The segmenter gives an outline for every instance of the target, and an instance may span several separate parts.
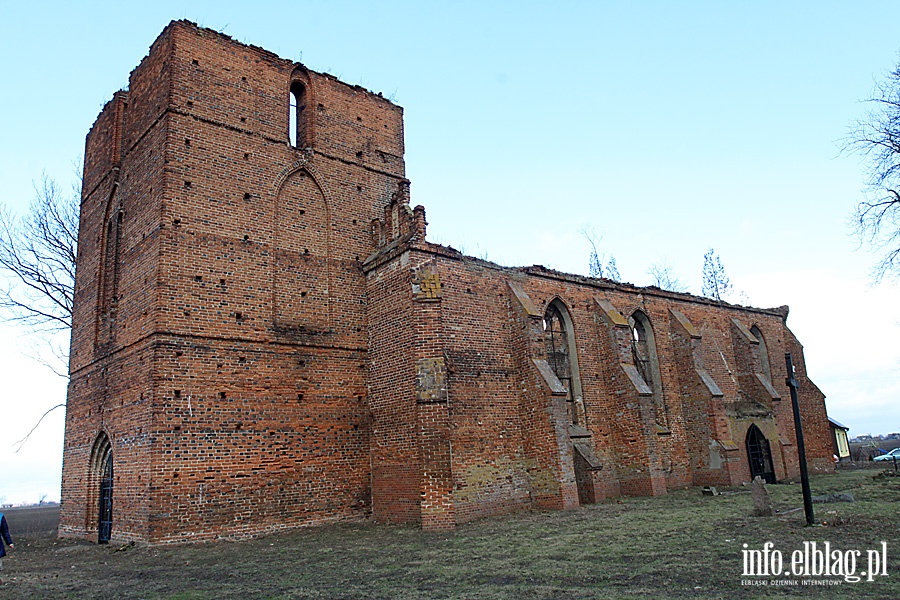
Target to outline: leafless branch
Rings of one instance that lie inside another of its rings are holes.
[[[45,417],[49,415],[53,411],[59,408],[66,406],[64,402],[56,405],[49,409],[41,416],[37,422],[28,433],[22,439],[18,441],[13,444],[18,446],[14,452],[18,453],[33,433],[41,423]]]
[[[58,345],[51,339],[45,339],[44,349],[49,351],[53,359],[48,359],[38,348],[34,348],[30,351],[22,350],[23,354],[34,360],[48,369],[55,375],[67,380],[69,376],[67,368],[69,363],[67,351],[62,347]]]
[[[611,254],[600,253],[598,249],[599,244],[602,239],[591,227],[585,225],[580,229],[580,233],[586,238],[590,245],[591,249],[589,257],[589,275],[592,277],[603,277],[617,282],[621,281],[621,276],[617,268],[615,257]]]
[[[864,117],[852,125],[848,136],[842,140],[842,152],[860,155],[865,165],[867,190],[864,199],[858,203],[853,220],[854,229],[861,241],[882,254],[874,270],[875,280],[881,280],[884,276],[900,277],[900,194],[896,191],[900,189],[900,64],[882,80],[877,83],[871,97],[867,101],[869,109]]]
[[[653,279],[653,284],[661,289],[676,292],[687,292],[687,286],[675,273],[673,268],[668,263],[666,259],[660,259],[658,262],[654,263],[648,268],[647,272]]]
[[[0,318],[25,325],[44,341],[55,358],[52,362],[44,359],[40,351],[31,356],[60,376],[68,376],[60,366],[68,363],[64,352],[56,347],[57,335],[70,330],[71,326],[80,206],[80,180],[68,194],[62,192],[56,182],[45,174],[35,186],[35,197],[27,213],[20,216],[13,215],[7,207],[0,206]],[[45,412],[24,438],[16,442],[18,452],[49,413],[58,408],[65,407],[65,403],[54,406]]]
[[[35,187],[36,196],[27,214],[17,217],[4,207],[0,208],[0,270],[5,272],[6,280],[0,288],[0,310],[6,319],[22,323],[36,331],[55,332],[70,329],[71,322],[78,229],[79,193],[77,185],[68,196],[62,193],[55,181],[45,175]]]

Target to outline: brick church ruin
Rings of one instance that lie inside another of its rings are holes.
[[[526,508],[567,509],[619,495],[658,495],[690,485],[738,485],[758,475],[772,481],[799,476],[799,462],[783,354],[793,353],[811,469],[831,469],[831,452],[824,396],[807,377],[801,346],[786,325],[787,310],[737,307],[698,297],[531,267],[503,267],[427,241],[425,210],[411,205],[404,167],[403,110],[385,98],[184,20],[167,26],[130,77],[129,89],[116,93],[94,123],[86,142],[63,472],[60,536],[168,543],[247,535],[343,520],[414,523],[441,530],[472,519]]]

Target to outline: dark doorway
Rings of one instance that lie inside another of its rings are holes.
[[[776,480],[769,443],[767,439],[756,425],[751,425],[747,433],[746,444],[752,480],[759,476],[767,483],[774,484]]]
[[[101,472],[99,502],[98,543],[104,544],[110,541],[112,525],[112,505],[113,483],[113,470],[112,453],[109,449],[103,458]]]

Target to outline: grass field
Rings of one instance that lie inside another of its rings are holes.
[[[851,492],[856,501],[815,505],[818,526],[806,528],[799,483],[769,486],[774,506],[786,514],[765,518],[751,517],[751,495],[739,488],[714,497],[702,496],[698,489],[678,491],[656,498],[622,498],[572,511],[524,513],[474,522],[442,534],[424,532],[414,527],[347,524],[249,540],[173,547],[131,547],[101,546],[37,536],[20,539],[17,551],[4,560],[2,598],[161,598],[194,599],[245,598],[512,598],[758,598],[781,597],[900,599],[900,571],[896,570],[900,516],[900,477],[872,478],[879,470],[841,472],[813,478],[813,493]],[[789,567],[791,552],[803,549],[803,541],[830,542],[832,549],[863,551],[855,573],[866,569],[866,551],[887,543],[887,575],[850,584],[841,577],[791,577],[797,585],[775,586],[787,577],[742,577],[742,549],[762,549],[764,542],[773,542]],[[808,580],[841,582],[829,587],[801,585]],[[741,584],[749,579],[767,586]]]

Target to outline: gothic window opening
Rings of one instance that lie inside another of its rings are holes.
[[[762,372],[768,379],[772,383],[772,377],[766,343],[761,331],[758,326],[753,325],[751,332],[759,342],[759,354]]]
[[[543,322],[547,357],[547,361],[551,369],[567,390],[567,401],[569,421],[573,424],[584,426],[583,405],[580,386],[577,375],[577,362],[575,356],[574,337],[570,318],[566,309],[558,300],[554,300],[547,308]]]
[[[654,335],[649,319],[642,311],[638,310],[633,313],[629,320],[632,332],[632,354],[635,367],[653,393],[654,407],[657,424],[667,430],[669,417],[668,410],[662,388],[661,379]]]
[[[115,216],[109,219],[107,226],[104,262],[103,302],[103,306],[106,310],[115,305],[117,297],[117,291],[119,274],[120,244],[124,214],[121,210],[117,210]]]
[[[568,337],[561,313],[556,306],[552,305],[548,308],[544,321],[544,328],[546,335],[548,363],[556,376],[569,392],[569,400],[572,401],[571,382],[571,372],[569,364],[568,347]]]
[[[646,330],[641,320],[632,317],[631,321],[633,341],[632,342],[632,353],[635,366],[647,385],[654,390],[654,383],[651,374],[651,370]]]
[[[103,233],[103,242],[100,250],[101,254],[101,262],[99,272],[97,325],[95,343],[108,343],[114,336],[114,328],[118,298],[118,291],[122,259],[122,243],[125,214],[121,206],[116,204],[114,197],[110,202],[111,208]]]
[[[291,146],[298,148],[305,148],[311,146],[311,141],[309,138],[310,129],[308,126],[309,119],[307,86],[301,81],[293,81],[290,88],[289,137]]]

